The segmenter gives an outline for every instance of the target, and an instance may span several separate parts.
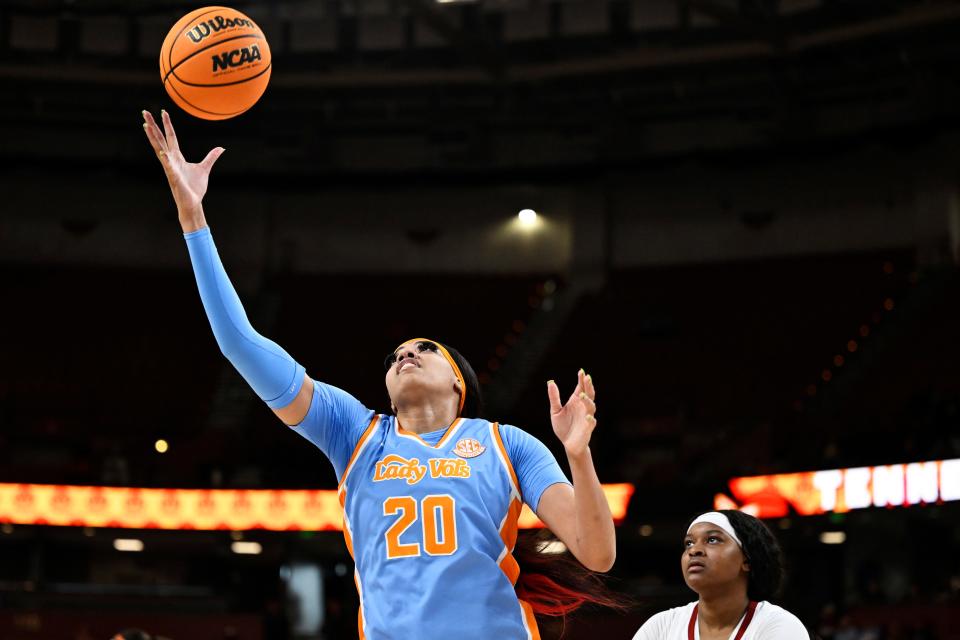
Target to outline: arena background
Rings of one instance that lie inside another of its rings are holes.
[[[335,474],[320,452],[277,422],[220,355],[201,308],[166,182],[141,130],[140,110],[170,110],[188,159],[222,144],[205,208],[225,262],[258,329],[286,347],[314,376],[347,389],[370,406],[387,409],[381,358],[401,340],[420,333],[457,345],[482,375],[490,417],[525,427],[559,453],[548,423],[544,381],[553,377],[567,390],[579,366],[594,375],[600,407],[593,451],[602,482],[635,485],[619,535],[612,585],[638,601],[627,617],[587,611],[566,622],[566,638],[628,638],[653,611],[692,600],[677,567],[684,522],[723,495],[742,504],[728,482],[735,477],[948,460],[960,457],[960,309],[958,164],[960,5],[938,0],[475,0],[277,0],[230,2],[260,23],[273,49],[273,80],[251,112],[219,124],[194,120],[173,107],[160,83],[156,55],[168,27],[196,4],[174,0],[4,0],[0,5],[0,286],[0,483],[198,489],[334,489]],[[16,506],[3,512],[0,534],[0,639],[102,640],[126,625],[174,639],[355,638],[357,603],[349,556],[337,531],[179,531],[23,524]],[[960,503],[956,465],[944,465],[938,487],[900,500],[917,504],[800,515],[792,502],[768,522],[784,545],[790,572],[781,602],[826,639],[958,639]],[[236,542],[257,542],[260,553],[235,554]],[[141,552],[118,550],[117,539],[140,540]],[[522,208],[540,214],[532,226],[518,222]]]

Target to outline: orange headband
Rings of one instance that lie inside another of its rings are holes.
[[[459,407],[457,413],[458,417],[462,412],[466,397],[466,385],[462,373],[460,369],[446,348],[438,341],[426,338],[414,338],[401,343],[397,348],[409,343],[414,343],[424,341],[437,345],[439,351],[452,367],[461,388],[460,393]]]

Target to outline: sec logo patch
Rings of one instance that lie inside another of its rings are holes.
[[[465,438],[458,441],[453,451],[454,454],[462,458],[473,458],[478,456],[486,450],[485,446],[475,439],[471,438]]]

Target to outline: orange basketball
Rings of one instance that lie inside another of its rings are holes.
[[[191,115],[208,120],[219,120],[233,117],[250,109],[263,94],[269,81],[271,70],[271,53],[263,33],[253,21],[241,12],[226,7],[212,6],[195,10],[181,18],[168,33],[162,45],[160,56],[160,74],[166,90],[176,104]]]

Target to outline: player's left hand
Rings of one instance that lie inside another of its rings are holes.
[[[548,392],[552,425],[555,433],[562,443],[568,456],[579,456],[587,452],[591,434],[596,426],[595,411],[596,413],[595,392],[592,378],[581,369],[578,373],[578,384],[565,404],[561,404],[560,393],[556,383],[552,380],[548,382]]]

